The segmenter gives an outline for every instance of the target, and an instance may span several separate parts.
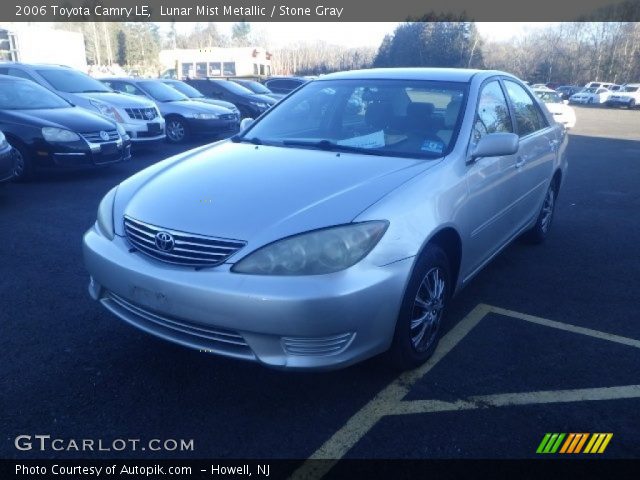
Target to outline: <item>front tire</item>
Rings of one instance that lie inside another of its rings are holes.
[[[428,245],[417,262],[406,290],[398,318],[392,344],[389,353],[393,365],[402,370],[407,370],[415,368],[427,361],[432,355],[439,341],[441,333],[440,328],[451,293],[451,278],[449,261],[442,249],[434,245]]]
[[[182,118],[173,117],[166,120],[166,137],[169,143],[173,143],[175,144],[184,142],[188,139],[189,135],[188,127],[186,123]]]
[[[558,179],[554,178],[549,186],[535,225],[524,234],[523,238],[530,243],[535,244],[540,244],[544,242],[550,230],[555,211],[555,208],[559,185]]]
[[[26,147],[18,143],[14,143],[10,142],[14,150],[14,175],[13,180],[19,182],[24,182],[33,178],[34,174],[34,168],[32,159]]]

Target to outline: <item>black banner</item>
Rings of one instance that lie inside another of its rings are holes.
[[[215,460],[133,460],[0,460],[0,476],[1,480],[16,479],[49,479],[70,480],[93,479],[130,480],[172,478],[199,480],[219,478],[237,479],[241,478],[264,479],[350,479],[359,478],[368,479],[387,478],[395,480],[410,479],[435,479],[439,480],[456,479],[530,479],[561,478],[635,480],[640,464],[639,460],[560,460],[538,459],[516,460],[343,460],[339,461],[327,460]]]
[[[233,22],[240,21],[263,22],[299,22],[303,21],[324,22],[347,21],[351,22],[466,19],[477,21],[640,21],[640,0],[583,0],[579,2],[548,0],[485,0],[481,1],[465,0],[395,0],[391,2],[367,2],[352,0],[224,0],[220,1],[188,0],[22,0],[0,2],[0,22],[84,21],[146,21],[165,22],[208,21]]]

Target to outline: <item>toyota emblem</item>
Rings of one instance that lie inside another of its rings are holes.
[[[99,134],[102,140],[107,141],[110,139],[108,132],[104,131],[100,131]]]
[[[155,236],[155,244],[158,249],[163,252],[169,252],[173,250],[175,243],[173,236],[169,233],[164,231],[160,231]]]

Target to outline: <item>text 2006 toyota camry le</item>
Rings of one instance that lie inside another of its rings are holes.
[[[84,236],[84,259],[91,275],[90,294],[115,315],[144,331],[190,347],[282,368],[327,368],[345,366],[388,350],[390,359],[404,369],[423,363],[436,348],[442,316],[451,297],[506,245],[521,234],[538,243],[549,233],[555,201],[567,169],[565,132],[518,79],[503,72],[441,69],[362,70],[328,75],[308,84],[279,103],[235,138],[175,156],[138,173],[109,192],[100,203],[97,222]]]

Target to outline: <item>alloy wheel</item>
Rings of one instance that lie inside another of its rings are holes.
[[[182,141],[185,137],[186,132],[184,126],[182,122],[178,120],[170,120],[166,128],[167,134],[172,141],[177,142]]]
[[[444,273],[440,267],[433,267],[425,275],[418,289],[414,302],[410,328],[411,341],[413,346],[416,351],[421,352],[428,350],[436,339],[445,304],[446,287]]]
[[[550,187],[545,198],[542,209],[541,220],[540,226],[543,233],[547,233],[550,227],[553,216],[555,199],[555,194],[554,189]]]

